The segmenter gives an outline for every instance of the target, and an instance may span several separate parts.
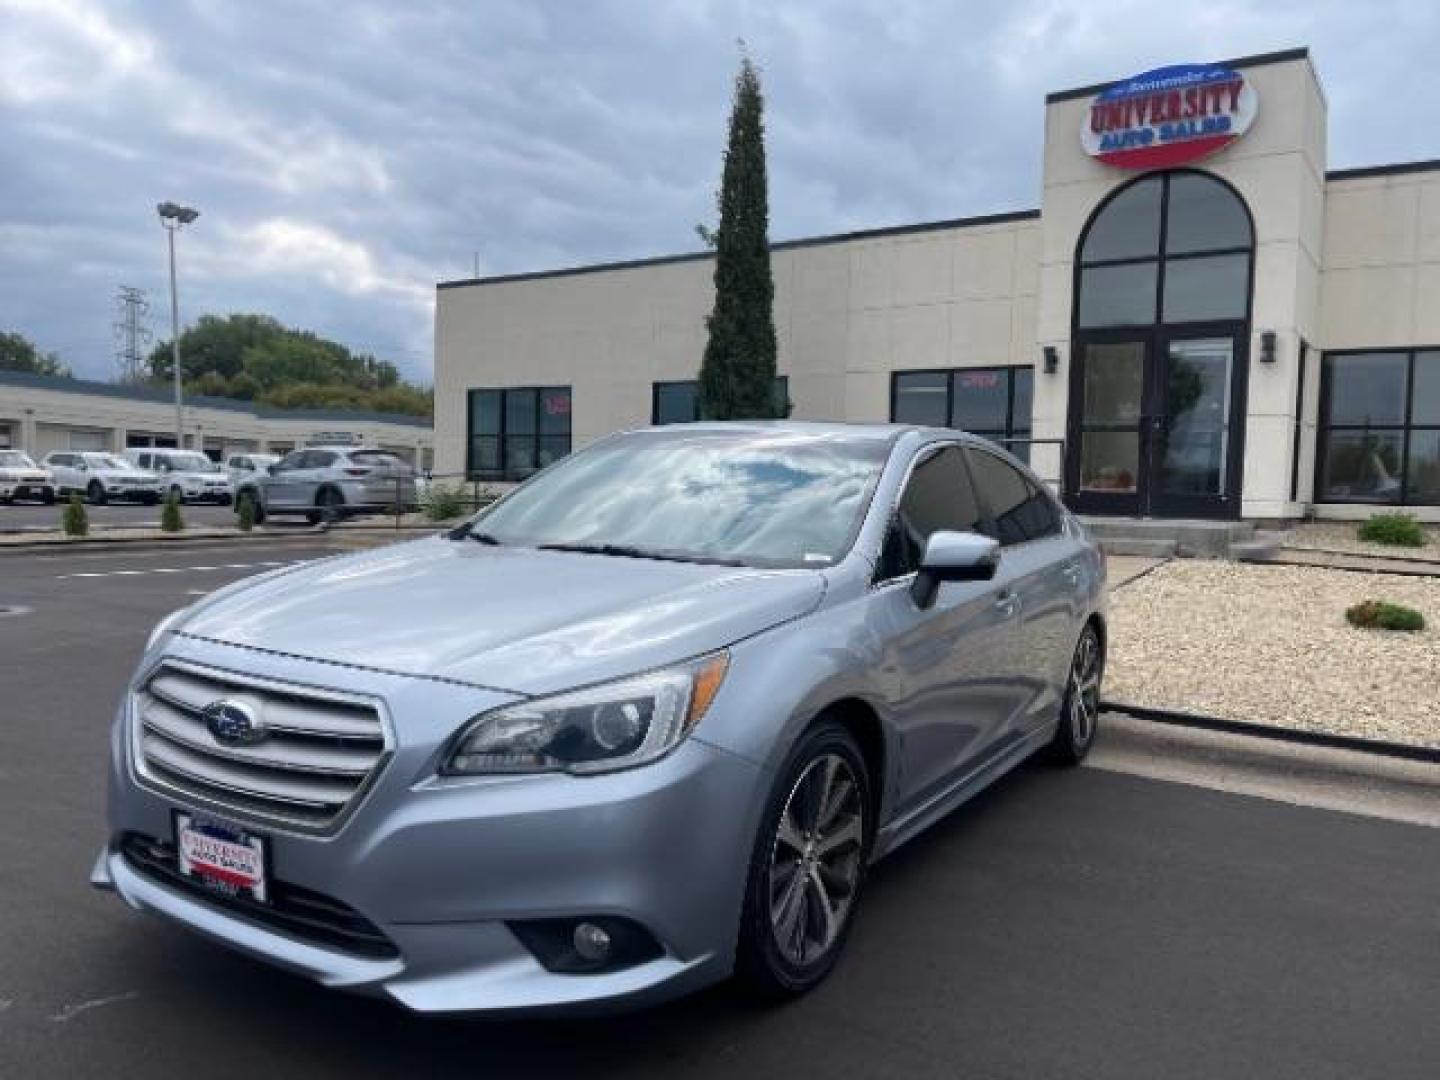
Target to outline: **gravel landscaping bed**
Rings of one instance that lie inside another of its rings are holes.
[[[1282,546],[1310,550],[1318,549],[1381,557],[1423,560],[1440,563],[1440,526],[1424,526],[1430,540],[1426,546],[1415,548],[1362,542],[1357,537],[1358,523],[1301,523],[1285,534]]]
[[[1309,567],[1260,566],[1210,561],[1175,561],[1113,592],[1111,602],[1111,644],[1104,696],[1111,701],[1308,730],[1440,747],[1440,579],[1363,574]],[[1345,608],[1370,597],[1412,606],[1425,616],[1428,628],[1415,635],[1353,628],[1344,621]]]

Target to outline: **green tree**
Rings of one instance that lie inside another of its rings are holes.
[[[206,315],[179,336],[182,372],[194,393],[230,397],[278,407],[301,408],[338,408],[394,412],[425,416],[434,415],[430,390],[405,381],[395,363],[367,354],[355,353],[342,344],[309,332],[286,327],[272,317],[251,313],[239,313],[222,316]],[[173,365],[170,342],[163,342],[151,354],[147,363],[152,378],[166,384],[172,376]]]
[[[173,488],[165,497],[162,513],[161,524],[162,531],[172,533],[183,531],[184,527],[179,500]]]
[[[768,204],[763,119],[763,100],[758,71],[748,57],[743,57],[736,80],[720,189],[718,195],[719,225],[712,235],[716,254],[714,307],[707,321],[709,336],[699,376],[701,416],[713,419],[773,418],[784,415],[773,391],[776,369],[776,337],[773,318],[773,285],[768,242]]]
[[[17,332],[0,332],[0,370],[20,371],[53,376],[70,377],[72,373],[68,367],[61,362],[55,353],[42,353],[26,338]]]
[[[62,515],[62,527],[66,536],[81,537],[88,535],[88,515],[78,493],[72,493]]]

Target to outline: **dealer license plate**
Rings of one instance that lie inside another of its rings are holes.
[[[248,898],[262,903],[268,902],[266,862],[266,841],[225,822],[199,815],[177,812],[174,817],[179,873],[224,896]]]

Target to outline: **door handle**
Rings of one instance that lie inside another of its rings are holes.
[[[1001,613],[1003,617],[1008,618],[1014,616],[1019,604],[1019,595],[1011,589],[1005,589],[997,596],[994,602],[995,609]]]

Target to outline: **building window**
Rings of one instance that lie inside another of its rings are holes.
[[[697,380],[659,381],[653,384],[652,395],[652,425],[662,425],[695,422],[701,419],[699,403],[699,385]],[[774,388],[776,406],[781,416],[789,416],[788,376],[780,375],[775,377]]]
[[[999,443],[1016,456],[1028,462],[1033,390],[1033,368],[1027,366],[899,372],[892,374],[891,418],[893,422],[962,429]]]
[[[1179,172],[1148,176],[1125,187],[1095,214],[1080,246],[1078,324],[1081,329],[1243,319],[1248,306],[1252,232],[1248,214],[1238,197],[1223,183],[1203,173]]]
[[[1324,354],[1322,365],[1320,432],[1317,487],[1318,501],[1426,505],[1440,505],[1440,350],[1384,350],[1364,352]]]
[[[473,477],[496,479],[521,479],[568,454],[571,449],[571,389],[567,387],[525,387],[497,389],[477,389],[469,391],[467,425],[467,474]]]

